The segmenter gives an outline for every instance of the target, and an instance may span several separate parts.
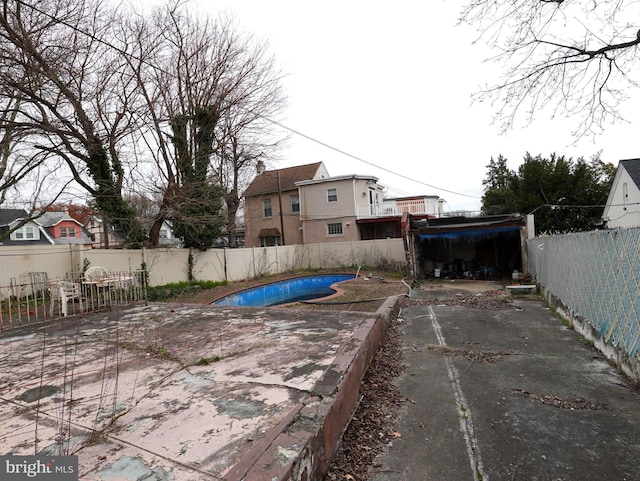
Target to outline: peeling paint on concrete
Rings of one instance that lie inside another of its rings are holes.
[[[214,399],[213,404],[218,408],[218,412],[222,414],[226,414],[231,417],[237,419],[249,419],[261,416],[265,413],[266,407],[264,403],[251,401],[247,399]]]
[[[0,332],[0,342],[12,348],[0,361],[0,396],[16,402],[0,404],[0,433],[16,433],[0,438],[0,453],[33,454],[35,437],[32,429],[16,430],[16,426],[35,426],[32,397],[39,392],[38,448],[73,450],[79,457],[80,480],[195,481],[218,479],[237,466],[263,455],[279,433],[288,427],[318,382],[327,383],[326,371],[343,368],[345,350],[370,314],[358,312],[306,311],[287,309],[220,308],[154,304],[84,316],[81,320],[68,318],[56,324],[33,328],[39,335],[25,336],[25,330]],[[283,444],[279,454],[284,474],[307,441],[300,437],[291,444]],[[317,432],[325,411],[323,405],[304,418],[309,433]],[[76,427],[63,444],[57,443],[65,421]],[[61,388],[42,398],[41,385]],[[171,356],[163,356],[161,351],[147,351],[149,345],[163,347]],[[218,361],[198,366],[198,359],[220,357]],[[43,351],[42,328],[50,339]],[[69,357],[68,346],[73,345],[74,355]]]
[[[32,403],[40,399],[48,397],[60,391],[60,389],[58,386],[48,385],[43,385],[43,386],[32,388],[25,391],[15,398],[18,400],[23,401],[27,403]]]
[[[290,449],[285,448],[281,446],[278,446],[276,452],[276,453],[278,457],[286,459],[288,461],[290,461],[296,458],[298,454],[298,450]]]
[[[297,364],[292,367],[287,375],[283,377],[284,381],[288,381],[292,379],[302,377],[306,377],[315,373],[316,375],[316,379],[320,377],[325,370],[317,365],[317,364],[305,361]]]
[[[158,467],[151,469],[141,458],[124,456],[120,458],[100,471],[100,475],[105,479],[116,478],[120,480],[135,481],[174,481],[173,475]]]

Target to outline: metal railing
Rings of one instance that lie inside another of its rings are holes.
[[[4,329],[41,322],[71,315],[76,315],[110,308],[116,306],[126,305],[146,301],[146,273],[140,270],[132,271],[109,271],[104,269],[97,275],[88,275],[89,271],[67,273],[63,279],[50,279],[46,272],[31,272],[12,279],[8,286],[0,286],[0,329]]]

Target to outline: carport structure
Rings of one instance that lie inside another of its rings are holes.
[[[454,278],[477,278],[481,279],[510,277],[513,271],[522,272],[525,264],[524,243],[527,237],[527,227],[526,218],[519,214],[470,217],[445,217],[415,221],[411,221],[411,232],[414,240],[417,270],[419,276],[438,276]]]

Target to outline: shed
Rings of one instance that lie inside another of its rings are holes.
[[[513,271],[523,272],[523,248],[526,237],[526,218],[519,214],[470,217],[442,217],[434,219],[425,219],[411,222],[411,232],[414,240],[417,274],[424,277],[436,275],[451,278],[472,278],[476,279],[499,278],[510,278]]]

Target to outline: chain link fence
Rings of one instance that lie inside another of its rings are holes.
[[[600,340],[622,352],[640,366],[640,228],[629,228],[533,238],[527,242],[528,266],[529,272],[546,291],[564,304],[572,316],[580,319],[590,325]]]

